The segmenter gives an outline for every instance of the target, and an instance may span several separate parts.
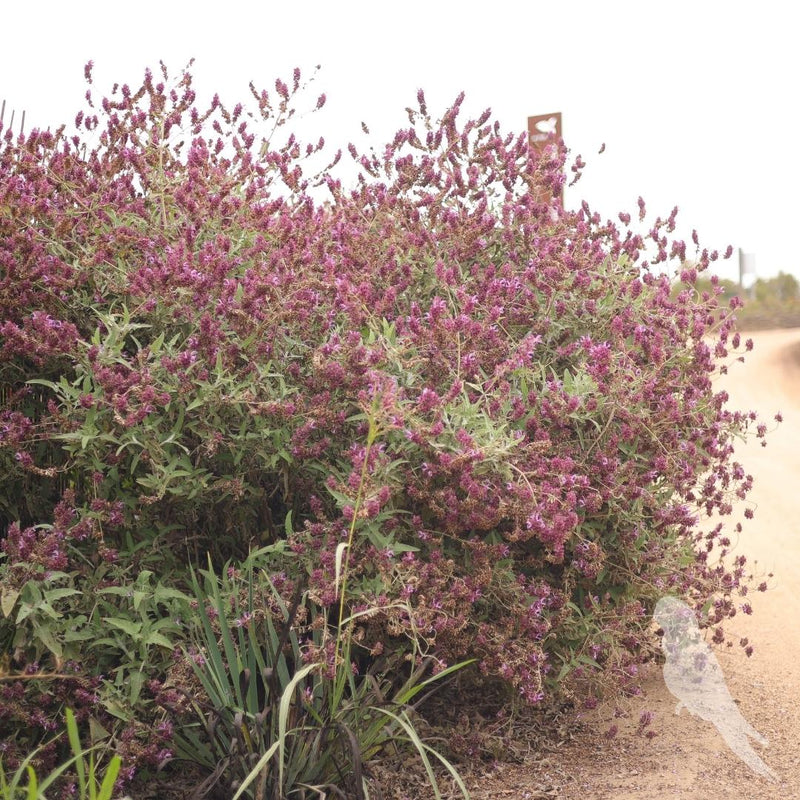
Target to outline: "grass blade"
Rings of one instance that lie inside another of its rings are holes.
[[[197,612],[203,629],[206,649],[206,659],[211,667],[210,671],[214,677],[217,691],[212,692],[206,686],[210,699],[217,705],[221,705],[230,698],[230,694],[227,673],[212,625],[206,609],[207,595],[200,586],[196,574],[192,570],[192,577],[193,589],[198,602]]]
[[[82,755],[83,751],[80,740],[76,721],[72,709],[68,708],[65,710],[67,731],[71,749],[75,758],[75,763],[79,784],[80,796],[85,798],[87,787],[84,761]]]
[[[296,688],[305,677],[318,666],[315,664],[308,664],[297,672],[293,677],[282,694],[279,706],[278,731],[278,739],[277,743],[279,752],[279,792],[283,792],[284,762],[286,750],[287,724],[290,707]]]
[[[27,800],[38,800],[39,792],[37,779],[35,771],[32,766],[27,765],[28,779]]]
[[[441,800],[438,784],[429,759],[428,754],[435,756],[445,767],[454,779],[460,790],[465,800],[470,800],[470,795],[461,777],[455,768],[446,758],[433,748],[424,743],[406,714],[402,712],[396,714],[386,709],[372,707],[374,711],[389,717],[402,727],[408,740],[414,745],[423,763],[436,799]]]
[[[467,666],[475,661],[475,659],[470,659],[465,661],[452,665],[419,683],[415,683],[402,687],[393,699],[398,705],[405,705],[414,697],[420,693],[425,687],[431,684],[442,680],[451,674]]]
[[[227,611],[219,590],[219,579],[213,569],[210,556],[209,557],[209,570],[208,574],[214,605],[217,611],[223,645],[229,669],[230,681],[238,707],[244,709],[245,707],[238,677],[242,667],[227,621]],[[223,667],[222,675],[227,674]]]
[[[383,709],[372,707],[378,712],[392,719],[404,729],[407,737],[417,749],[428,777],[431,788],[433,789],[436,800],[441,800],[441,796],[436,778],[431,765],[419,736],[411,723],[401,715],[397,715],[387,709]]]
[[[276,741],[262,756],[244,780],[231,800],[238,800],[242,795],[250,784],[259,776],[261,772],[266,766],[275,753],[279,746],[279,741]]]
[[[451,775],[458,786],[465,800],[470,800],[470,795],[462,778],[455,767],[440,753],[434,748],[420,741],[420,743],[425,750],[438,759]]]
[[[72,766],[73,763],[82,759],[82,756],[73,756],[50,772],[47,776],[41,783],[39,787],[39,793],[40,797],[44,794],[45,790],[55,781],[68,769]]]
[[[109,764],[100,788],[97,800],[111,800],[112,795],[115,783],[121,767],[121,760],[118,755],[114,755]]]

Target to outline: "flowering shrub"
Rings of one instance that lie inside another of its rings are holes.
[[[562,186],[565,151],[536,156],[524,136],[504,135],[488,113],[462,123],[459,98],[437,123],[429,116],[422,91],[408,123],[380,152],[349,151],[360,172],[353,190],[336,177],[336,163],[310,174],[325,142],[305,145],[284,131],[302,86],[299,71],[269,94],[252,87],[253,106],[197,108],[188,72],[170,87],[164,68],[162,81],[148,72],[140,90],[119,87],[75,118],[76,133],[33,131],[23,140],[5,131],[0,157],[0,379],[0,467],[4,488],[2,586],[10,594],[58,569],[80,583],[106,562],[154,570],[185,587],[187,564],[243,558],[251,547],[284,543],[274,582],[288,597],[301,574],[315,603],[332,608],[342,601],[365,622],[353,636],[365,661],[393,652],[419,659],[418,643],[444,664],[469,656],[528,702],[601,684],[633,689],[638,665],[647,656],[648,617],[658,596],[672,589],[703,603],[717,597],[709,615],[714,625],[735,612],[734,597],[747,591],[745,558],[719,562],[728,545],[722,526],[702,523],[746,496],[752,480],[732,457],[735,437],[766,432],[752,414],[729,410],[711,378],[740,343],[731,311],[694,283],[717,253],[699,249],[674,288],[663,267],[686,262],[686,245],[669,240],[676,212],[638,235],[627,216],[605,223],[586,206],[572,213],[551,200]],[[25,660],[26,621],[16,619],[17,660]]]

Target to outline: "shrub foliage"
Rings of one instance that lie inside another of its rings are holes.
[[[312,169],[325,143],[301,144],[287,127],[303,95],[299,71],[268,93],[251,86],[250,109],[214,102],[199,111],[188,71],[171,83],[164,68],[135,91],[123,85],[76,117],[74,133],[37,131],[16,139],[6,130],[0,153],[0,418],[2,646],[16,669],[59,665],[104,620],[120,618],[115,631],[133,640],[88,649],[81,668],[95,677],[129,661],[146,665],[138,686],[165,676],[181,626],[158,624],[188,588],[188,567],[244,559],[254,547],[274,550],[272,581],[287,600],[301,583],[315,605],[359,622],[353,630],[353,657],[362,668],[379,658],[438,659],[442,666],[469,657],[529,703],[612,685],[630,689],[647,650],[649,614],[658,596],[672,590],[705,604],[714,624],[735,612],[734,597],[747,590],[744,557],[719,561],[728,545],[722,526],[707,518],[727,514],[752,483],[732,453],[736,436],[765,434],[753,415],[730,409],[711,379],[739,343],[731,310],[694,283],[716,254],[698,249],[674,293],[665,268],[686,262],[684,243],[670,241],[675,213],[638,234],[627,215],[605,223],[586,206],[571,212],[555,202],[564,180],[565,151],[536,155],[524,137],[504,134],[488,113],[463,122],[460,98],[436,121],[420,92],[408,122],[382,150],[350,153],[359,173],[351,188],[337,176],[339,153],[326,168]],[[51,615],[19,613],[26,597],[55,589]],[[125,680],[92,696],[120,718]],[[335,672],[338,647],[311,654]]]

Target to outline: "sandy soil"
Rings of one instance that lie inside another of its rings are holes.
[[[741,798],[761,800],[800,798],[800,649],[800,333],[800,329],[750,333],[756,345],[743,364],[734,362],[719,384],[729,390],[731,408],[756,411],[771,428],[774,415],[780,411],[785,421],[770,435],[765,449],[756,441],[741,445],[736,455],[756,481],[748,501],[756,516],[745,524],[736,552],[745,554],[757,573],[775,573],[768,581],[771,590],[752,596],[753,616],[739,615],[725,626],[736,637],[748,637],[756,649],[749,660],[740,647],[716,651],[730,692],[746,719],[769,740],[769,746],[754,748],[780,779],[776,784],[756,774],[729,750],[714,726],[683,711],[675,716],[676,702],[664,685],[660,667],[654,666],[646,677],[643,696],[626,702],[621,708],[601,707],[544,751],[533,753],[521,764],[504,764],[471,787],[475,800],[562,798],[566,800],[643,800]],[[650,740],[636,731],[643,711],[653,712],[650,728],[658,734]],[[607,740],[604,735],[613,724],[620,730],[615,739]]]

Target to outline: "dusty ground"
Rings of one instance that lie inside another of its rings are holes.
[[[729,750],[713,725],[684,712],[674,715],[676,702],[664,685],[660,668],[655,665],[646,679],[644,696],[626,702],[619,717],[612,706],[600,708],[584,719],[577,729],[525,759],[524,763],[502,765],[471,785],[475,800],[560,798],[564,800],[727,799],[767,800],[800,797],[800,631],[800,340],[800,328],[751,334],[756,346],[743,363],[734,363],[719,383],[729,391],[731,408],[757,411],[768,425],[779,411],[785,420],[769,437],[766,449],[754,441],[740,447],[736,454],[756,481],[748,502],[755,510],[755,519],[747,522],[736,552],[744,553],[757,572],[774,573],[768,593],[754,593],[752,617],[740,614],[725,627],[737,637],[746,636],[757,649],[749,660],[740,648],[717,652],[729,689],[744,716],[769,740],[769,748],[754,747],[781,780],[775,784],[755,774]],[[650,740],[636,732],[641,712],[652,711],[654,719],[649,729],[658,734]],[[612,742],[603,736],[612,724],[620,731]]]

